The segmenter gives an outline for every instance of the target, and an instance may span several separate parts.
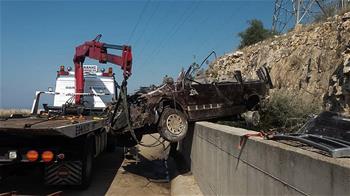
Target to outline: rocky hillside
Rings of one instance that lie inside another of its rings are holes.
[[[349,112],[350,98],[350,12],[340,16],[329,17],[326,22],[304,26],[300,26],[288,33],[260,42],[256,44],[228,54],[221,57],[211,64],[206,73],[211,80],[228,80],[233,79],[234,70],[241,70],[244,76],[248,78],[255,77],[255,70],[259,67],[264,65],[269,69],[275,88],[294,92],[302,95],[307,99],[311,99],[315,101],[322,101],[326,109],[345,112]]]

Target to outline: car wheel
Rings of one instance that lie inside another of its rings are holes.
[[[188,124],[186,116],[181,111],[173,109],[174,108],[165,108],[162,114],[160,119],[160,123],[158,127],[160,135],[166,140],[172,142],[177,142],[181,140],[185,137],[188,130]]]
[[[242,114],[242,115],[245,120],[246,124],[249,126],[254,127],[258,126],[260,122],[260,115],[258,111],[248,111]]]

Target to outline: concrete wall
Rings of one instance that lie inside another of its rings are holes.
[[[206,195],[350,195],[350,159],[336,159],[276,142],[263,139],[259,137],[250,137],[243,149],[238,149],[238,145],[240,140],[240,136],[249,133],[247,130],[220,125],[207,122],[200,122],[195,124],[192,143],[185,140],[184,144],[191,147],[190,157],[191,169],[197,181],[202,192]]]

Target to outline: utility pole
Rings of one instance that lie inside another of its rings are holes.
[[[315,20],[315,16],[325,15],[325,16],[329,15],[326,8],[333,7],[337,10],[346,8],[350,4],[350,0],[275,0],[273,17],[272,18],[272,30],[279,33],[285,32],[286,30],[294,27],[299,24],[306,24],[311,22]]]
[[[295,2],[293,2],[297,5],[295,6],[296,8],[295,10],[296,14],[296,20],[295,24],[299,24],[300,22],[300,6],[302,2],[302,0],[295,0]]]

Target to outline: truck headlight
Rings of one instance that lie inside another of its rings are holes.
[[[9,151],[9,159],[13,159],[11,160],[17,159],[17,152],[15,151]]]

